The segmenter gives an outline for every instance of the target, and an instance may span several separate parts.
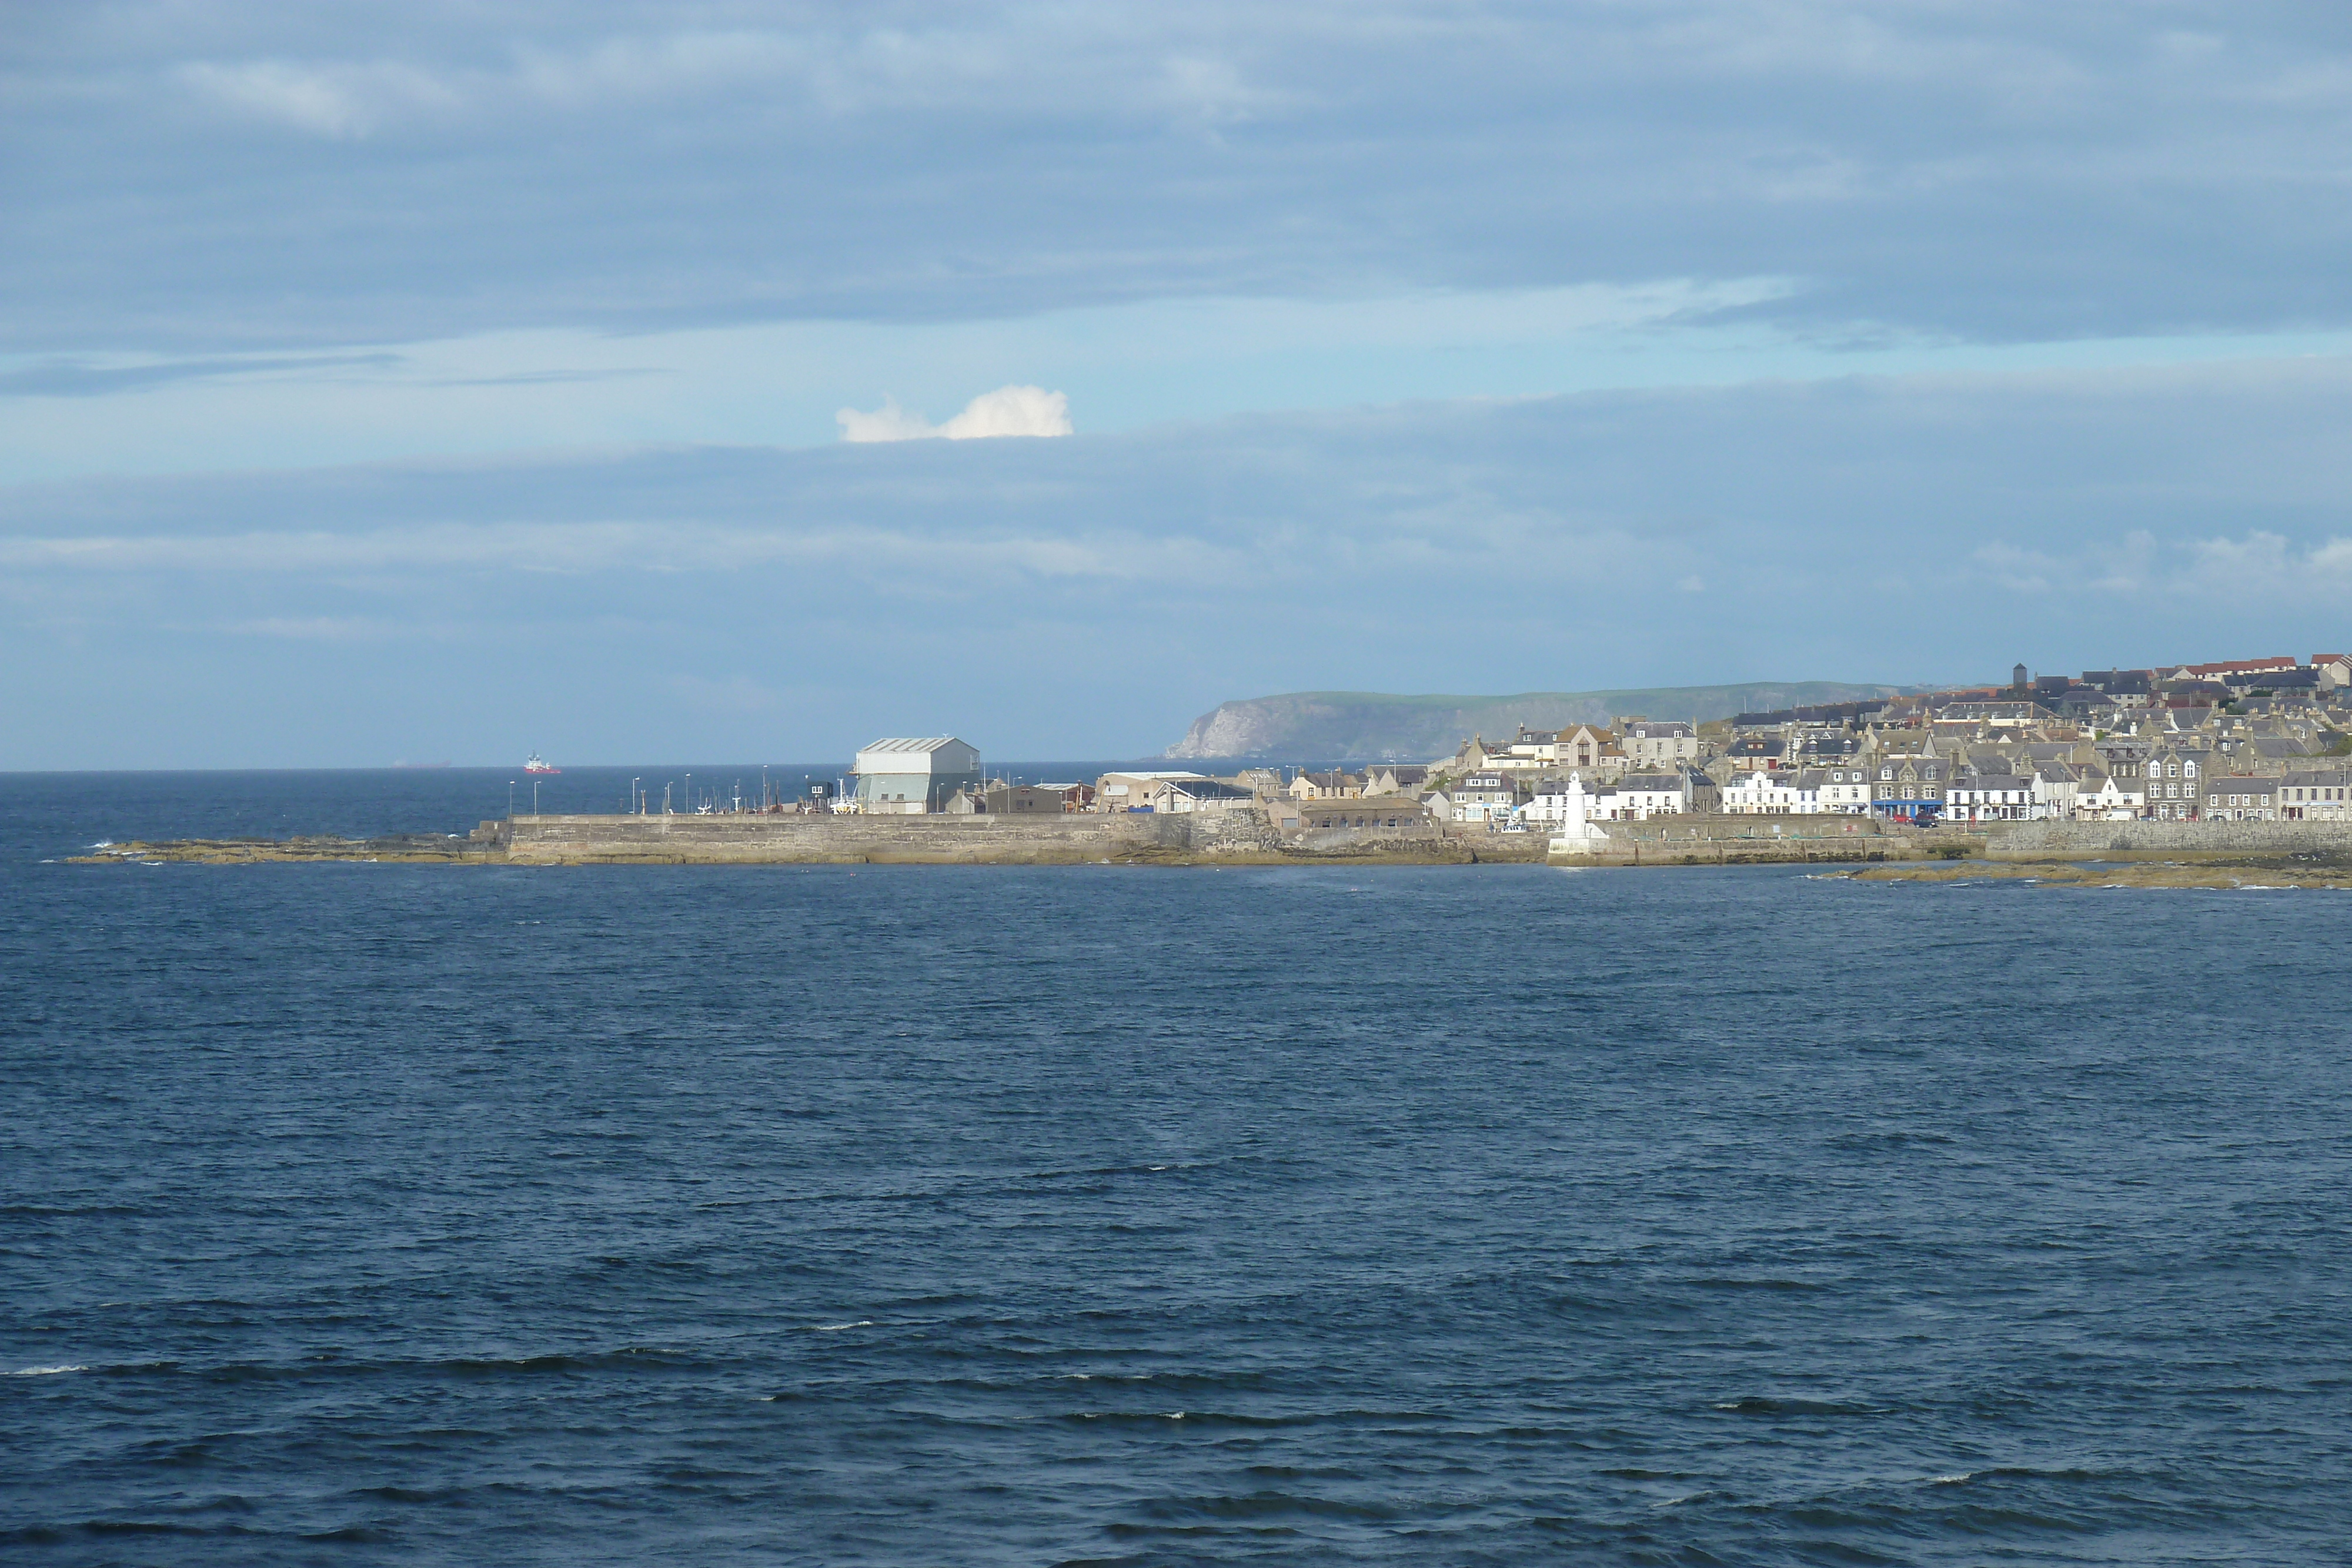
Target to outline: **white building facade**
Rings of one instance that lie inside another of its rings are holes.
[[[953,737],[883,738],[858,751],[853,767],[856,780],[851,804],[855,811],[872,814],[923,814],[944,811],[950,800],[961,791],[978,791],[982,786],[980,754],[977,749]]]
[[[1722,789],[1722,810],[1728,814],[1753,815],[1818,814],[1822,810],[1822,777],[1818,771],[1760,770],[1737,777]]]

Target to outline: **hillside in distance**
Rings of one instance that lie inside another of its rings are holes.
[[[1522,725],[1552,730],[1578,724],[1602,724],[1617,714],[1704,722],[1744,712],[1899,695],[1907,688],[1886,685],[1810,681],[1506,695],[1396,695],[1354,692],[1298,693],[1229,701],[1194,721],[1184,739],[1162,754],[1169,758],[1242,758],[1291,759],[1422,760],[1452,754],[1463,739],[1475,734],[1491,741],[1509,738]]]

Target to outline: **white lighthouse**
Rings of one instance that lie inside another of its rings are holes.
[[[1589,852],[1610,841],[1609,834],[1591,820],[1591,800],[1581,782],[1580,773],[1571,772],[1565,799],[1564,819],[1558,832],[1549,841],[1548,850],[1550,854]]]

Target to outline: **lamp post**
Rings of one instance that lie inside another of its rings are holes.
[[[513,795],[515,781],[509,779],[509,797],[507,810],[507,815],[510,819],[514,816],[513,804]]]

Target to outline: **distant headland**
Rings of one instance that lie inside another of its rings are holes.
[[[1193,721],[1185,737],[1161,754],[1170,759],[1307,758],[1360,760],[1412,760],[1452,752],[1464,737],[1611,723],[1612,716],[1635,711],[1697,723],[1724,719],[1743,712],[1813,706],[1913,695],[1930,687],[1800,680],[1664,688],[1523,693],[1510,695],[1400,695],[1340,691],[1299,692],[1225,702]]]

